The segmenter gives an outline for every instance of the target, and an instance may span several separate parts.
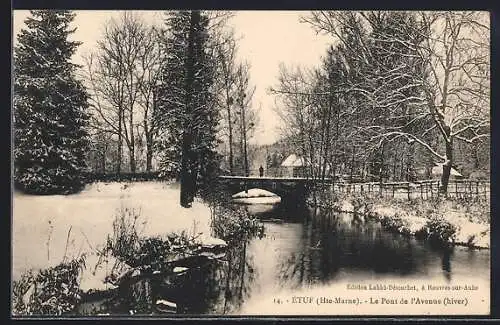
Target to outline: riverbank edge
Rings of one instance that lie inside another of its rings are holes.
[[[16,282],[18,287],[24,287],[21,294],[17,294],[14,288],[12,303],[12,317],[21,318],[28,316],[62,316],[66,315],[73,316],[111,316],[107,313],[100,313],[80,314],[77,310],[81,304],[101,302],[99,304],[112,300],[119,291],[122,285],[139,279],[148,275],[163,276],[172,278],[184,275],[191,267],[174,266],[197,258],[204,264],[221,258],[235,244],[216,237],[209,236],[204,238],[203,242],[196,242],[199,252],[190,252],[189,247],[179,247],[178,258],[164,262],[164,266],[169,266],[165,269],[156,271],[151,269],[150,265],[144,264],[133,267],[126,262],[108,252],[96,251],[84,254],[76,258],[62,262],[55,266],[35,271],[29,270]],[[41,314],[35,313],[31,314],[30,310],[42,308],[49,305],[52,310],[59,309],[57,305],[64,306],[60,313]],[[15,305],[21,303],[28,314],[16,312]],[[43,287],[50,286],[51,298],[43,293]],[[175,309],[168,312],[176,311],[176,303],[168,301],[169,305]],[[60,270],[68,270],[63,272],[64,276],[60,276]],[[41,302],[40,295],[46,300]],[[46,281],[40,280],[41,275]],[[157,237],[147,237],[150,238],[157,239]],[[160,262],[155,260],[150,262]]]
[[[39,308],[40,302],[35,298],[40,292],[37,276],[41,274],[52,280],[59,277],[55,274],[59,269],[75,264],[67,274],[72,279],[68,280],[51,281],[56,286],[52,292],[51,304],[65,305],[66,309],[62,313],[42,315],[51,316],[73,315],[79,305],[83,303],[109,299],[127,279],[134,279],[146,274],[161,275],[173,277],[184,275],[189,268],[177,266],[167,272],[161,271],[151,271],[148,267],[149,265],[130,266],[119,256],[114,255],[109,251],[95,248],[90,252],[81,254],[79,257],[63,261],[57,265],[36,270],[30,269],[23,274],[17,282],[23,293],[16,295],[14,291],[11,303],[12,317],[19,318],[36,314],[15,313],[15,307],[16,301],[22,303],[27,308],[28,312],[34,307]],[[227,251],[233,248],[239,242],[238,237],[255,236],[261,238],[264,233],[264,229],[260,221],[239,209],[228,209],[220,202],[207,202],[201,200],[210,210],[212,220],[210,232],[216,232],[212,234],[199,233],[191,244],[198,247],[199,252],[195,254],[189,253],[189,247],[179,247],[179,259],[163,263],[174,265],[191,258],[200,257],[206,262],[217,260],[224,257]],[[176,303],[159,299],[170,308],[166,313],[176,313]],[[162,235],[141,237],[144,239],[152,239],[165,240]],[[213,210],[217,205],[224,210],[219,215]],[[184,233],[171,232],[170,235],[184,235]],[[109,316],[109,314],[96,313],[97,316]],[[223,229],[222,233],[216,234],[217,232]]]
[[[317,207],[331,209],[336,212],[353,214],[380,222],[382,227],[386,230],[396,233],[421,239],[428,240],[435,229],[445,229],[450,235],[443,238],[431,238],[436,239],[440,245],[461,246],[473,249],[490,249],[490,224],[474,222],[467,220],[462,216],[457,215],[457,212],[449,213],[453,216],[449,217],[444,215],[436,216],[426,216],[424,217],[413,214],[395,204],[390,205],[385,202],[368,202],[364,204],[355,196],[347,196],[325,204],[317,204]],[[309,207],[314,207],[310,203]]]

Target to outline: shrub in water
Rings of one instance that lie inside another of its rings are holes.
[[[391,217],[385,216],[381,219],[381,224],[385,229],[396,232],[406,235],[410,235],[410,231],[407,222],[404,220],[398,215],[395,215]]]
[[[203,197],[204,201],[208,204],[211,212],[211,228],[214,236],[222,239],[226,241],[231,241],[257,236],[261,239],[264,235],[264,226],[259,220],[253,217],[243,208],[231,205],[231,195],[216,186],[214,186],[213,190]]]
[[[445,244],[454,242],[455,238],[456,230],[457,232],[456,226],[451,223],[442,216],[434,216],[426,222],[427,235],[428,239],[438,243]]]
[[[373,204],[367,197],[357,195],[353,197],[352,196],[351,203],[353,207],[354,213],[359,213],[363,215],[368,215],[372,213],[373,209]]]
[[[246,211],[242,208],[237,208],[221,206],[216,210],[213,211],[211,225],[215,236],[227,241],[231,241],[240,240],[256,236],[260,238],[264,237],[264,226],[259,220],[253,217]]]

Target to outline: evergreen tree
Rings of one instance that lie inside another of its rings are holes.
[[[87,111],[87,94],[80,80],[76,78],[77,65],[69,62],[80,42],[69,41],[68,36],[76,30],[69,27],[75,15],[69,11],[43,10],[33,10],[25,22],[27,27],[20,32],[14,55],[14,97],[15,141],[14,145],[15,163],[15,182],[17,187],[25,192],[41,194],[68,193],[80,190],[84,185],[83,172],[86,167],[85,156],[88,146],[88,136],[86,128],[89,117]]]
[[[208,16],[198,11],[179,11],[167,13],[166,28],[163,39],[163,52],[164,56],[160,74],[160,84],[157,89],[157,100],[156,119],[160,127],[160,137],[158,143],[158,149],[163,155],[160,168],[166,174],[176,175],[180,179],[181,185],[180,204],[184,207],[190,207],[199,185],[207,185],[211,177],[216,170],[218,158],[215,149],[217,144],[216,137],[218,117],[213,90],[214,79],[213,58],[209,55],[208,46]]]

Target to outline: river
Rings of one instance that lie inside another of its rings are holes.
[[[261,239],[256,238],[239,244],[228,251],[225,260],[188,273],[175,290],[161,290],[157,282],[148,282],[150,296],[146,301],[151,304],[161,296],[177,303],[178,312],[188,314],[273,315],[401,314],[441,314],[444,307],[412,305],[402,306],[389,305],[392,298],[398,304],[403,303],[402,298],[421,298],[444,299],[452,294],[467,299],[467,307],[449,306],[444,313],[488,313],[489,307],[490,250],[474,250],[463,247],[445,248],[432,247],[429,243],[383,230],[378,222],[355,218],[350,214],[304,210],[300,211],[288,211],[278,206],[272,212],[256,214],[265,223],[265,237]],[[371,303],[377,299],[385,299],[383,306]]]

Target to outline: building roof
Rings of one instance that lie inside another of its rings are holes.
[[[431,173],[434,175],[442,175],[443,171],[443,166],[444,165],[440,164],[434,167],[433,166]],[[450,173],[451,176],[463,177],[463,175],[459,173],[456,169],[452,167]]]
[[[304,164],[304,160],[302,157],[298,157],[298,156],[294,154],[290,154],[281,164],[281,167],[302,167],[306,164]]]

